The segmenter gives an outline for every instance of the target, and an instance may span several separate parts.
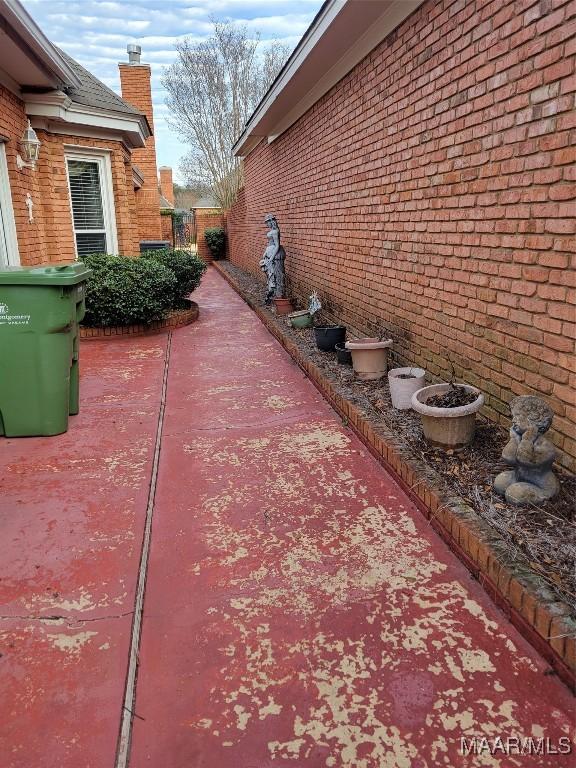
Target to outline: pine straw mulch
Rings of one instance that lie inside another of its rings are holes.
[[[423,438],[419,415],[412,411],[393,410],[386,381],[360,381],[355,379],[351,367],[338,364],[335,354],[317,350],[312,329],[294,330],[286,317],[278,317],[269,309],[270,317],[310,360],[320,368],[342,396],[355,404],[374,426],[383,425],[402,437],[414,456],[438,472],[456,494],[464,498],[481,518],[498,534],[513,561],[544,579],[559,600],[567,604],[576,616],[576,526],[574,518],[574,500],[576,496],[576,477],[558,470],[562,490],[556,498],[539,506],[521,506],[509,505],[493,491],[492,482],[496,474],[507,467],[501,462],[501,451],[508,439],[508,431],[478,415],[475,441],[472,445],[458,451],[446,451],[429,445]],[[221,266],[233,277],[243,294],[263,308],[263,287],[251,276],[228,262],[222,262]],[[319,315],[317,324],[331,321]]]

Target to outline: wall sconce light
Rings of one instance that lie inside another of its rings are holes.
[[[18,153],[16,160],[18,169],[29,168],[34,170],[39,156],[39,152],[41,144],[34,129],[31,126],[30,121],[28,121],[28,125],[24,132],[19,144],[23,157]]]

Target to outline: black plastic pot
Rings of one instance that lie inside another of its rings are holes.
[[[321,326],[319,327],[315,327],[315,337],[318,348],[322,351],[334,351],[336,344],[345,342],[346,332],[346,326]]]
[[[337,358],[338,363],[345,365],[352,365],[352,355],[350,351],[346,349],[344,343],[338,343],[335,347]]]

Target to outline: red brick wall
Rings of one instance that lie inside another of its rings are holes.
[[[207,228],[225,227],[225,217],[223,212],[209,209],[195,209],[197,244],[198,255],[207,262],[211,262],[213,259],[205,240],[204,233]]]
[[[160,216],[160,203],[158,187],[158,177],[154,135],[146,140],[146,147],[133,150],[133,161],[142,173],[144,180],[142,187],[136,192],[136,204],[139,221],[140,240],[157,240],[162,239],[162,226]],[[154,127],[150,77],[151,73],[150,66],[145,64],[134,65],[124,64],[119,64],[122,96],[125,100],[145,114],[153,133]]]
[[[169,241],[173,246],[173,236],[172,215],[161,215],[162,235],[162,240]]]
[[[30,169],[17,170],[16,157],[19,150],[18,143],[27,124],[23,102],[0,84],[0,133],[6,140],[4,145],[6,154],[20,257],[21,263],[31,263],[36,259],[40,261],[45,260],[45,245],[42,213],[39,209],[40,194],[39,175]],[[28,220],[28,211],[25,204],[26,195],[29,191],[34,203],[34,223],[30,224]]]
[[[119,252],[132,256],[139,252],[139,239],[135,214],[134,192],[130,157],[119,142],[52,134],[40,130],[36,131],[41,142],[39,161],[35,170],[29,169],[17,170],[16,163],[19,140],[27,123],[23,102],[0,85],[0,133],[9,140],[5,144],[21,264],[29,265],[55,261],[73,260],[75,256],[72,221],[66,172],[64,144],[109,150],[110,154],[117,233]],[[32,195],[34,222],[29,222],[25,199],[28,192]]]
[[[52,261],[75,259],[72,221],[66,170],[64,145],[102,149],[109,151],[115,212],[118,252],[125,255],[137,255],[139,251],[139,241],[137,220],[134,216],[134,192],[130,156],[119,142],[52,134],[41,131],[37,131],[42,144],[40,159],[36,173],[39,175],[41,191],[40,206],[42,210],[44,228],[43,237],[46,247],[46,260]]]
[[[277,216],[288,256],[286,264],[293,295],[303,298],[315,288],[332,314],[360,333],[383,327],[393,337],[396,361],[422,364],[433,376],[446,380],[453,360],[458,377],[480,387],[487,396],[486,415],[509,424],[507,403],[513,394],[531,393],[544,396],[557,412],[552,435],[566,465],[574,468],[575,379],[574,374],[574,199],[574,102],[575,4],[566,0],[491,1],[431,0],[423,5],[279,139],[268,145],[265,140],[245,160],[245,191],[227,217],[231,260],[256,274],[265,243],[263,217],[268,210]]]
[[[242,188],[239,192],[234,206],[227,212],[226,219],[228,255],[230,259],[236,263],[240,263],[243,267],[253,272],[255,264],[248,261],[248,255],[251,251],[249,241],[251,234],[248,220],[245,188]],[[265,247],[263,244],[262,250],[263,252]]]
[[[159,182],[161,194],[172,205],[174,205],[174,198],[173,175],[171,167],[163,166],[159,168]]]

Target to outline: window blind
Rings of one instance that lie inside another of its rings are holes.
[[[71,203],[78,256],[99,252],[107,252],[106,228],[102,200],[102,194],[99,162],[67,159]]]

